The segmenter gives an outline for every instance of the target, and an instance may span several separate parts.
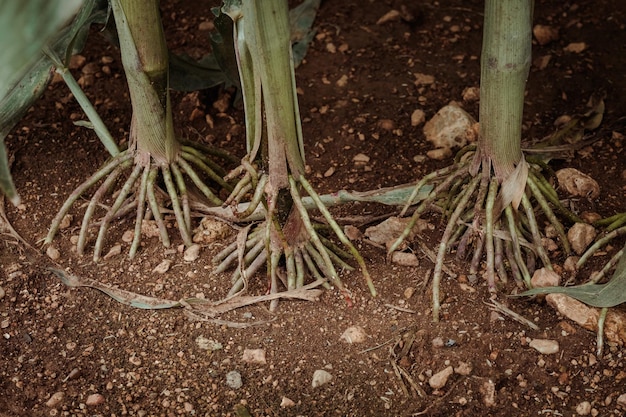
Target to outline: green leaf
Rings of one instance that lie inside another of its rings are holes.
[[[11,2],[7,1],[0,3],[0,56],[3,60],[0,66],[0,125],[0,194],[5,194],[15,205],[19,200],[11,176],[3,140],[32,105],[43,93],[51,79],[54,67],[50,59],[41,52],[41,48],[48,45],[60,56],[68,58],[83,48],[91,24],[97,22],[105,22],[107,14],[107,2],[102,0],[86,0],[71,25],[55,33],[44,34],[40,29],[35,32],[44,38],[36,42],[38,49],[34,50],[31,45],[24,49],[24,53],[33,54],[27,59],[22,55],[17,58],[26,63],[18,70],[10,61],[10,56],[15,55],[14,46],[35,36],[26,29],[21,31],[15,28],[15,23],[7,21],[12,13],[23,13],[27,15],[13,16],[16,23],[25,20],[36,22],[54,12],[53,7],[61,7],[64,11],[61,15],[65,16],[65,12],[76,10],[69,7],[73,2],[45,0],[43,6],[37,0],[29,0],[21,2]],[[50,22],[46,22],[42,25],[47,28]],[[59,24],[65,23],[67,16]],[[18,33],[21,36],[10,36]],[[34,8],[37,3],[40,8]],[[58,29],[58,25],[53,28]]]
[[[532,289],[520,294],[514,295],[514,297],[529,296],[540,294],[561,293],[567,295],[593,307],[606,308],[613,307],[626,302],[626,255],[625,257],[626,247],[622,250],[622,254],[613,276],[609,282],[604,284],[586,284],[577,286],[565,287],[545,287]]]

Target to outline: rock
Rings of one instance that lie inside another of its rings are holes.
[[[365,164],[370,161],[370,157],[362,153],[359,153],[353,157],[353,161],[358,165],[359,164]]]
[[[533,348],[539,352],[546,355],[550,354],[559,353],[559,346],[558,342],[554,340],[542,339],[534,339],[529,343],[529,347]]]
[[[427,150],[427,155],[430,159],[437,160],[443,160],[452,156],[452,151],[448,148],[438,148],[428,151]]]
[[[587,47],[586,43],[584,42],[575,42],[569,44],[565,47],[562,49],[566,52],[580,53],[584,51]]]
[[[429,385],[435,390],[443,388],[446,384],[449,378],[454,372],[453,366],[449,366],[441,371],[433,375],[429,380]]]
[[[152,272],[162,274],[166,273],[169,269],[172,263],[172,261],[168,259],[165,259],[158,265],[154,268]]]
[[[564,189],[572,196],[577,196],[584,197],[590,200],[595,199],[600,195],[600,189],[598,183],[591,177],[573,168],[564,168],[556,172],[557,179],[560,187]]]
[[[109,252],[102,258],[106,260],[121,254],[121,245],[117,244],[110,248]]]
[[[486,407],[494,407],[496,404],[496,387],[494,382],[490,379],[481,384],[480,391],[483,396],[483,402]]]
[[[396,252],[398,251],[392,253],[392,263],[403,266],[410,266],[415,267],[419,266],[419,261],[416,255],[414,253]]]
[[[193,244],[185,250],[184,255],[184,260],[188,262],[192,262],[196,260],[199,256],[200,249],[200,245],[197,244]]]
[[[415,80],[414,83],[416,86],[429,85],[433,84],[435,81],[435,77],[431,75],[419,73],[414,73]]]
[[[459,361],[459,365],[455,368],[454,367],[454,372],[460,375],[464,376],[468,376],[472,373],[473,368],[472,364],[468,362]]]
[[[60,257],[60,252],[56,247],[51,245],[46,250],[46,254],[50,259],[54,260],[58,260]]]
[[[400,20],[401,19],[401,15],[400,11],[393,9],[392,9],[379,18],[376,23],[377,25],[381,25],[388,22]]]
[[[622,393],[617,399],[617,405],[622,406],[620,407],[626,408],[626,393]]]
[[[433,144],[435,148],[442,148],[451,151],[451,149],[464,146],[477,139],[477,133],[474,127],[476,123],[474,119],[458,105],[452,103],[439,110],[437,114],[425,124],[423,130],[427,140]]]
[[[577,263],[580,258],[577,256],[569,256],[564,262],[563,267],[565,271],[570,272],[576,272],[577,270]]]
[[[286,408],[293,407],[295,404],[295,402],[287,397],[285,396],[283,396],[281,400],[280,407],[282,408]]]
[[[570,243],[572,248],[578,255],[582,255],[587,248],[595,238],[597,234],[596,229],[592,226],[588,224],[584,223],[575,223],[570,229],[567,234],[567,237]]]
[[[206,338],[207,337],[202,336],[198,336],[195,340],[195,342],[200,349],[214,351],[219,350],[223,348],[223,345],[219,342],[215,340]]]
[[[425,122],[425,113],[424,111],[420,109],[415,109],[417,110],[414,110],[411,116],[411,126],[418,126]]]
[[[241,388],[243,384],[241,374],[237,371],[231,371],[227,373],[226,378],[226,385],[233,389],[237,389]]]
[[[591,409],[592,407],[590,402],[588,401],[584,401],[580,403],[579,403],[576,408],[576,414],[585,416],[590,414],[591,413]]]
[[[264,365],[267,363],[266,360],[265,349],[244,349],[242,360],[244,362],[252,364],[257,364]]]
[[[479,100],[480,96],[480,89],[479,87],[471,86],[473,87],[468,87],[464,89],[463,94],[462,92],[463,101],[468,102],[474,102]]]
[[[378,121],[377,126],[382,129],[387,131],[391,131],[395,128],[395,124],[393,120],[389,119],[382,119]]]
[[[563,294],[547,294],[546,299],[547,303],[557,310],[561,314],[588,330],[596,332],[600,311],[599,309],[590,307],[575,299]],[[604,327],[605,335],[605,339],[610,342],[616,343],[621,345],[626,343],[626,313],[611,308],[607,314]]]
[[[6,293],[2,286],[0,286],[0,301],[6,294]]]
[[[535,271],[531,279],[531,283],[534,288],[542,287],[559,286],[560,276],[555,272],[546,268],[542,268]]]
[[[365,341],[367,335],[365,331],[362,327],[357,325],[358,326],[352,326],[347,328],[340,337],[340,341],[341,340],[349,344],[360,343]]]
[[[48,400],[46,403],[46,406],[51,408],[55,408],[56,407],[63,401],[64,397],[64,392],[58,391],[60,392],[55,392]]]
[[[347,85],[348,81],[348,76],[344,74],[336,81],[336,85],[339,87],[344,87]]]
[[[344,225],[344,233],[349,240],[353,241],[361,239],[362,235],[362,234],[358,228],[354,226],[350,225],[346,225],[345,227]]]
[[[434,348],[440,348],[444,347],[444,343],[443,338],[439,337],[435,337],[432,341],[431,343]]]
[[[407,287],[404,291],[403,294],[405,299],[410,299],[413,295],[415,291],[415,288],[411,287]]]
[[[557,28],[550,26],[542,25],[538,24],[533,27],[533,34],[539,45],[545,45],[551,42],[559,39],[559,32]]]
[[[328,372],[324,370],[319,369],[314,372],[312,379],[312,387],[314,388],[318,387],[327,383],[333,378],[331,374]]]
[[[105,400],[104,396],[98,393],[94,393],[96,394],[90,394],[87,398],[86,402],[84,403],[88,406],[96,406],[104,403],[106,401]]]
[[[73,219],[73,217],[71,214],[67,214],[65,215],[64,215],[60,223],[59,224],[59,228],[60,230],[67,229],[70,225]]]
[[[226,239],[230,235],[231,229],[229,225],[221,221],[208,217],[204,217],[201,221],[200,225],[194,230],[194,234],[192,240],[195,243],[199,243],[208,244]]]
[[[391,217],[376,226],[368,227],[365,231],[365,236],[375,243],[382,244],[389,248],[402,233],[412,219],[408,218]],[[407,240],[411,240],[418,233],[424,230],[427,226],[427,222],[418,220],[416,225],[407,238]]]

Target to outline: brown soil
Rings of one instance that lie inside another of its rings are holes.
[[[47,261],[9,238],[2,242],[0,284],[5,293],[0,300],[0,416],[103,416],[248,415],[298,415],[567,416],[578,415],[625,416],[626,408],[616,400],[626,392],[626,362],[622,346],[608,345],[602,357],[595,357],[595,334],[574,325],[540,301],[506,298],[513,284],[504,287],[497,300],[538,325],[537,331],[488,309],[489,295],[482,279],[470,286],[463,282],[464,265],[450,259],[447,264],[459,276],[443,278],[443,321],[432,324],[428,278],[432,265],[418,243],[434,249],[441,235],[440,218],[427,218],[436,227],[410,244],[420,258],[420,267],[404,267],[386,263],[384,250],[360,244],[380,296],[371,298],[358,271],[342,275],[354,295],[351,307],[334,291],[325,291],[317,302],[282,301],[274,314],[262,303],[230,312],[219,319],[255,325],[243,329],[190,320],[181,309],[139,310],[119,303],[95,289],[69,289],[44,267]],[[318,34],[297,74],[310,180],[320,193],[346,189],[363,191],[410,182],[452,160],[415,162],[430,149],[419,126],[411,126],[410,115],[420,107],[428,118],[453,99],[477,118],[478,102],[463,101],[463,90],[478,86],[483,1],[448,0],[418,2],[388,0],[324,2],[317,18]],[[524,128],[524,140],[535,141],[554,131],[553,121],[560,115],[582,113],[591,94],[606,91],[606,114],[595,143],[552,165],[577,168],[597,179],[602,194],[595,202],[576,201],[576,210],[593,210],[604,216],[625,211],[623,129],[619,123],[626,105],[626,3],[605,0],[535,1],[535,22],[558,29],[560,38],[542,46],[535,44],[533,58],[552,57],[544,69],[534,65],[529,79]],[[84,116],[62,82],[56,82],[7,139],[15,181],[24,203],[18,208],[7,207],[7,216],[23,238],[34,244],[45,237],[49,223],[67,196],[107,158],[95,134],[71,123]],[[230,288],[230,274],[213,275],[211,257],[235,237],[204,245],[197,262],[184,262],[175,232],[173,250],[164,249],[156,238],[146,239],[136,259],[129,262],[121,235],[133,225],[131,217],[117,221],[105,252],[119,242],[123,253],[95,264],[88,257],[77,257],[69,240],[79,227],[84,206],[73,209],[74,221],[54,241],[61,253],[58,263],[72,273],[137,293],[174,300],[192,297],[220,300]],[[84,87],[116,138],[126,137],[131,111],[118,52],[95,31],[75,71],[77,78],[88,64],[98,70]],[[240,156],[243,151],[242,111],[232,107],[221,114],[212,104],[226,95],[225,91],[173,95],[179,133],[195,141],[197,135]],[[208,50],[207,32],[198,27],[212,16],[206,3],[171,0],[163,5],[168,40],[173,49],[198,58]],[[332,211],[338,217],[379,215],[393,211],[387,207],[353,204]],[[429,377],[450,366],[457,368],[462,362],[471,366],[467,373],[454,373],[441,389],[429,386]],[[543,355],[527,345],[532,338],[557,340],[560,348],[557,354]],[[351,326],[361,326],[367,335],[363,343],[348,344],[339,337]],[[245,349],[264,349],[266,363],[251,363],[242,361]],[[312,388],[313,373],[320,368],[334,376],[328,384]],[[410,17],[377,25],[377,20],[393,8]],[[251,283],[250,294],[264,294],[267,283],[261,273]],[[225,375],[237,370],[244,382],[240,388],[228,387]],[[415,86],[416,74],[434,75],[434,84]],[[165,259],[173,261],[167,274],[154,273],[153,269]],[[202,337],[221,344],[221,350],[201,349]],[[356,165],[352,158],[361,152],[371,158],[366,165]],[[622,239],[597,260],[596,267],[624,243]],[[587,47],[581,52],[566,52],[567,45],[583,42]],[[91,394],[102,394],[101,405],[86,405]],[[59,391],[64,397],[53,407],[47,402]],[[414,382],[416,389],[398,376],[403,370]],[[553,252],[555,265],[562,265],[563,256]],[[208,127],[204,114],[211,116],[215,128]],[[342,88],[335,83],[345,76],[348,83]]]

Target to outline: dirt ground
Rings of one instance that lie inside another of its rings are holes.
[[[317,301],[282,301],[273,313],[264,302],[221,315],[222,324],[190,319],[182,309],[142,310],[119,303],[93,288],[70,289],[46,268],[50,260],[8,237],[1,242],[0,273],[0,416],[283,416],[405,416],[418,415],[441,416],[626,416],[626,363],[623,347],[610,343],[601,357],[596,356],[595,334],[562,317],[541,301],[507,298],[515,284],[504,285],[496,300],[538,325],[538,331],[491,310],[485,282],[466,283],[464,263],[446,262],[453,274],[444,278],[442,322],[432,323],[428,278],[433,265],[420,247],[435,249],[442,232],[439,216],[426,217],[433,228],[409,243],[421,262],[418,268],[386,263],[384,250],[359,242],[380,296],[371,298],[358,270],[341,276],[354,295],[352,307],[335,291],[324,291]],[[478,101],[463,100],[465,89],[478,86],[483,1],[362,1],[323,2],[316,21],[318,32],[304,63],[296,70],[310,180],[320,193],[346,189],[362,191],[412,182],[434,169],[451,164],[451,159],[436,161],[424,157],[432,146],[423,139],[422,126],[411,126],[411,114],[421,108],[428,119],[453,99],[478,118]],[[602,191],[595,201],[574,201],[574,207],[607,216],[626,211],[622,116],[626,105],[626,3],[605,0],[535,1],[535,23],[558,29],[558,38],[541,46],[535,40],[524,122],[524,141],[531,143],[553,132],[557,117],[585,112],[590,95],[605,92],[606,112],[595,143],[552,163],[553,168],[575,167],[598,180]],[[23,205],[5,208],[10,222],[27,241],[38,247],[59,207],[71,192],[106,160],[106,153],[93,133],[72,123],[85,117],[64,84],[56,81],[9,137],[6,144],[14,159],[12,171]],[[230,272],[214,275],[211,257],[235,239],[235,232],[203,247],[195,262],[184,261],[180,238],[173,232],[173,249],[164,249],[157,238],[146,238],[137,258],[129,262],[123,232],[133,228],[133,217],[117,220],[104,251],[121,244],[121,251],[94,265],[90,256],[77,257],[71,240],[78,232],[84,205],[73,208],[73,222],[55,238],[61,256],[56,262],[69,273],[140,294],[174,300],[193,297],[220,300],[230,288]],[[131,111],[118,51],[95,31],[73,70],[116,138],[127,136]],[[243,114],[238,108],[216,109],[229,92],[173,93],[176,123],[182,137],[205,140],[241,156],[244,148]],[[170,48],[198,58],[207,53],[211,3],[170,0],[162,5]],[[338,218],[368,219],[396,212],[388,207],[353,204],[332,210]],[[558,352],[544,355],[528,345],[533,338],[558,341]],[[583,279],[625,243],[622,238],[578,276]],[[364,340],[348,344],[341,334],[356,325],[366,334]],[[454,371],[440,388],[433,388],[430,377],[452,367]],[[263,295],[267,285],[264,274],[258,274],[248,292]],[[322,369],[333,377],[322,386],[312,387],[314,373]],[[377,21],[392,9],[401,11],[401,18],[377,25]],[[167,273],[154,272],[165,259],[172,263]],[[420,74],[434,76],[433,83],[419,84]],[[554,265],[563,265],[563,253],[553,252]],[[359,153],[370,158],[365,164],[354,162]],[[352,221],[363,232],[369,220]],[[245,327],[230,327],[227,322],[245,323]]]

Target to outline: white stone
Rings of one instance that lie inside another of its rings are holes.
[[[281,400],[281,402],[280,407],[283,408],[293,407],[295,404],[295,402],[289,398],[285,396],[283,396]]]
[[[533,348],[539,352],[546,355],[550,354],[559,353],[559,346],[558,341],[554,340],[544,339],[533,339],[529,344],[530,347]]]
[[[237,389],[241,388],[243,384],[241,374],[236,371],[232,371],[226,374],[226,383],[229,387],[233,389]]]
[[[207,338],[203,336],[200,336],[196,337],[195,342],[200,349],[214,351],[222,349],[223,345],[219,342],[215,340]]]
[[[429,381],[429,385],[434,389],[439,389],[443,388],[446,384],[449,378],[454,372],[453,366],[449,366],[430,377]]]
[[[349,344],[360,343],[365,341],[367,335],[365,331],[361,326],[356,325],[347,328],[340,337],[340,341],[341,340]]]
[[[577,414],[585,416],[590,414],[591,413],[591,409],[592,407],[589,401],[583,401],[577,405],[576,410]]]
[[[333,378],[331,374],[328,372],[324,370],[319,369],[314,372],[312,379],[312,387],[314,388],[318,387],[327,383]]]

